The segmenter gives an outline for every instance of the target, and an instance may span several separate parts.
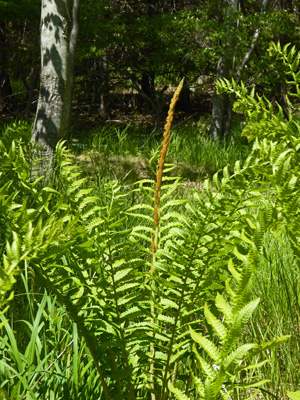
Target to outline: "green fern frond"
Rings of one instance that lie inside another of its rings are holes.
[[[168,389],[169,389],[171,393],[173,393],[176,399],[179,400],[190,400],[183,392],[178,389],[174,387],[170,381],[168,381]]]
[[[212,328],[216,334],[222,344],[226,338],[227,334],[226,329],[219,319],[215,317],[209,309],[207,305],[208,304],[205,304],[204,311],[204,313],[206,320],[208,323]]]
[[[215,301],[215,304],[218,310],[224,314],[228,322],[232,320],[233,309],[232,308],[230,305],[224,298],[220,293],[217,293]]]
[[[196,356],[196,358],[198,361],[206,379],[206,383],[208,381],[213,381],[215,378],[216,374],[211,364],[205,360],[204,359],[199,353],[197,350],[195,345],[193,345],[193,349],[192,347],[193,352]]]
[[[241,361],[245,359],[250,350],[256,345],[253,344],[246,344],[239,347],[226,356],[226,357],[223,361],[223,365],[226,371],[231,370],[234,366],[238,365]]]
[[[220,361],[220,350],[208,339],[195,331],[190,327],[190,332],[192,339],[204,349],[211,359],[217,363],[217,365]]]

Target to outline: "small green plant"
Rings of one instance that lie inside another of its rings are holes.
[[[3,145],[7,148],[9,148],[12,142],[13,141],[17,142],[21,141],[24,144],[28,144],[30,140],[31,136],[31,127],[29,123],[25,121],[18,120],[14,122],[3,127],[2,128],[0,134],[0,138]]]

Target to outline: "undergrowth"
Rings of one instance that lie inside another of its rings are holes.
[[[151,172],[148,167],[149,160],[155,155],[159,148],[162,134],[156,131],[150,133],[141,129],[137,130],[129,125],[124,128],[116,127],[103,127],[88,134],[88,139],[83,142],[78,138],[71,141],[70,148],[78,157],[87,171],[91,169],[98,174],[110,175],[111,179],[123,180],[130,183],[143,178],[152,178]],[[191,181],[201,181],[208,176],[212,177],[218,170],[228,166],[232,172],[234,164],[237,160],[244,162],[252,149],[245,139],[241,141],[240,136],[242,126],[238,123],[234,134],[235,140],[226,143],[222,141],[213,141],[207,137],[207,120],[202,119],[197,123],[188,121],[188,122],[172,130],[167,158],[167,162],[172,163],[176,166],[172,174]]]
[[[20,139],[8,143],[0,142],[2,168],[1,173],[0,204],[2,252],[0,282],[0,380],[1,396],[6,399],[99,399],[204,400],[284,397],[287,393],[291,399],[297,399],[298,379],[295,373],[290,381],[279,366],[284,354],[293,372],[297,370],[299,362],[289,349],[300,346],[297,328],[287,329],[299,313],[299,302],[290,299],[299,290],[297,285],[280,286],[286,278],[297,279],[300,256],[299,197],[300,186],[299,169],[300,126],[292,116],[286,121],[281,111],[275,115],[270,103],[232,82],[221,81],[218,89],[236,94],[235,110],[246,113],[247,122],[242,133],[253,143],[251,152],[245,161],[236,161],[232,171],[227,167],[206,181],[200,191],[194,189],[192,198],[179,198],[180,178],[170,175],[174,167],[167,163],[166,155],[170,138],[170,127],[181,84],[172,100],[161,149],[152,153],[151,169],[156,161],[156,179],[146,178],[136,182],[132,191],[115,181],[109,181],[95,188],[95,181],[82,176],[72,154],[60,142],[56,151],[56,167],[46,185],[31,175],[31,163],[35,153]],[[300,59],[294,48],[272,45],[272,52],[285,63],[289,82]],[[279,314],[284,318],[287,306],[293,316],[281,331],[272,321],[272,317],[280,321]],[[282,254],[272,254],[279,241],[290,254],[286,262]],[[282,305],[273,304],[271,296],[282,299]],[[276,274],[278,293],[274,292],[276,284],[268,270]],[[297,76],[292,77],[299,96]],[[260,300],[262,292],[270,298]]]

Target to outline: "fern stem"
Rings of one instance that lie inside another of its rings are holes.
[[[192,376],[192,371],[194,371],[194,365],[195,361],[193,356],[191,363],[190,370],[190,371],[187,382],[185,390],[185,395],[188,395],[190,384],[191,386]]]
[[[123,328],[122,329],[122,324],[120,316],[120,312],[118,304],[118,300],[119,298],[118,294],[116,290],[116,285],[114,271],[112,263],[110,261],[112,257],[111,253],[111,249],[109,249],[110,257],[109,264],[111,272],[111,276],[112,280],[114,297],[116,313],[117,314],[118,324],[120,328],[119,333],[120,331],[121,340],[125,362],[126,368],[129,369],[129,365],[128,354],[126,346],[126,341]],[[128,383],[130,396],[129,398],[130,400],[134,400],[135,398],[134,391],[131,379],[131,375],[128,378]]]
[[[195,245],[188,265],[186,269],[185,277],[184,279],[177,311],[175,316],[170,343],[169,342],[169,347],[165,369],[164,373],[163,380],[161,395],[160,400],[164,400],[166,388],[167,388],[168,372],[174,343],[175,339],[176,330],[179,319],[184,302],[187,284],[188,278],[197,249],[201,239],[201,235],[199,235],[197,241]],[[203,268],[203,274],[205,269]]]
[[[116,358],[112,349],[110,345],[109,344],[108,349],[109,353],[112,360],[114,372],[117,374],[118,372],[118,367],[116,362]],[[120,380],[119,378],[116,378],[116,382],[119,393],[121,397],[120,398],[121,400],[122,396],[122,389],[121,385]],[[105,334],[104,336],[106,340],[108,340]]]
[[[162,146],[158,163],[154,203],[154,214],[153,218],[155,233],[151,243],[152,261],[150,271],[150,278],[152,281],[152,287],[156,286],[153,278],[154,266],[156,259],[156,254],[160,232],[159,225],[160,220],[159,217],[160,193],[161,189],[163,172],[171,131],[171,126],[173,119],[176,104],[179,98],[183,85],[184,79],[182,79],[172,98],[169,109],[164,129],[163,140],[161,146]],[[154,391],[154,365],[155,347],[153,341],[150,342],[150,367],[149,371],[150,377],[150,386]],[[151,336],[154,337],[155,306],[155,291],[152,289],[151,296],[151,318],[150,322],[151,326]],[[151,393],[151,400],[157,399],[155,393]]]
[[[177,359],[176,361],[173,369],[173,373],[171,382],[174,387],[175,385],[175,383],[178,369],[179,363]],[[169,392],[169,400],[171,400],[173,397],[173,393],[171,392]]]

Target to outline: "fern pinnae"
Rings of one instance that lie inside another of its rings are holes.
[[[227,320],[227,321],[231,321],[232,317],[232,313],[233,311],[231,306],[224,298],[220,293],[217,293],[216,299],[215,300],[215,304],[218,310],[224,314]]]
[[[198,361],[202,370],[207,377],[211,380],[213,380],[214,379],[216,374],[213,368],[210,363],[203,359],[205,358],[201,357],[196,348],[195,344],[193,344],[192,349],[193,353],[195,354],[196,358]]]
[[[173,393],[176,399],[179,400],[190,400],[183,392],[173,386],[173,385],[169,380],[168,385],[168,389],[169,389],[171,393]]]
[[[120,315],[118,310],[119,306],[119,305],[116,299],[117,317],[118,321],[119,320],[118,324],[115,325],[115,329],[119,331],[121,337],[122,347],[124,358],[125,356],[126,367],[129,368],[128,357],[125,338],[122,326],[122,315]],[[118,376],[119,375],[119,371],[118,366],[116,362],[116,358],[117,358],[114,353],[110,344],[107,345],[107,346],[113,366],[113,370],[116,375],[116,382],[119,393],[119,394],[122,398],[122,388],[120,380]],[[130,395],[130,400],[135,400],[131,379],[130,375],[128,378],[128,382]],[[114,289],[114,293],[115,291],[115,285],[113,285]],[[106,336],[106,334],[103,335]]]
[[[219,319],[215,317],[209,309],[207,304],[206,302],[204,309],[204,314],[207,321],[211,326],[217,335],[220,340],[221,344],[225,339],[227,334],[226,329]]]
[[[225,394],[228,391],[225,388],[224,383],[226,376],[226,372],[224,367],[222,366],[224,365],[220,365],[217,370],[217,373],[211,386],[212,390],[213,398],[215,399],[219,396],[217,395],[221,395],[221,397],[225,398],[227,397]],[[225,395],[224,397],[223,394]]]
[[[196,332],[190,327],[190,333],[192,338],[194,342],[198,343],[206,352],[212,360],[219,364],[220,362],[221,357],[221,353],[217,346],[208,339],[202,335]]]
[[[140,308],[132,305],[133,298],[129,299],[132,300],[128,304],[129,309],[122,311],[120,308],[121,304],[118,300],[123,297],[123,291],[117,290],[124,285],[125,279],[130,281],[132,270],[132,266],[133,260],[128,264],[123,257],[115,254],[119,247],[115,245],[111,247],[110,242],[108,242],[108,254],[107,265],[111,281],[113,306],[116,317],[115,323],[121,339],[121,346],[126,369],[128,372],[130,369],[128,346],[124,324],[124,320],[129,316],[133,317],[140,313]],[[107,210],[106,227],[108,236],[110,235],[111,231],[118,227],[121,219],[119,215],[115,221],[115,215],[110,213],[114,210],[113,204],[110,203]],[[129,391],[129,399],[134,400],[135,396],[132,379],[132,375],[129,373],[127,378]],[[119,249],[124,249],[124,244],[122,244]],[[120,238],[123,236],[121,231],[119,237]],[[125,237],[128,236],[129,231],[127,231]],[[122,195],[117,198],[122,199]]]

